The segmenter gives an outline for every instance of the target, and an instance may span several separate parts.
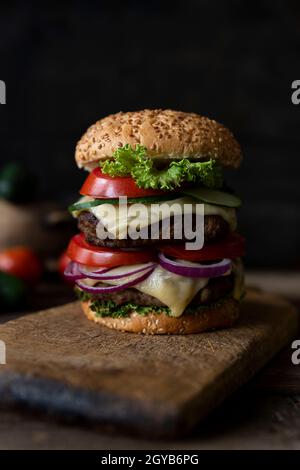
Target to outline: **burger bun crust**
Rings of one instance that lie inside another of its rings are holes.
[[[178,160],[184,158],[197,161],[212,159],[216,160],[222,165],[237,168],[240,164],[242,158],[240,146],[232,134],[227,128],[213,120],[195,113],[188,113],[179,111],[158,109],[152,110],[147,109],[142,111],[132,112],[121,112],[106,117],[98,121],[89,128],[77,144],[75,155],[76,162],[79,168],[83,167],[89,170],[95,167],[100,160],[105,160],[112,157],[117,148],[130,144],[134,149],[137,143],[146,147],[148,157],[165,161]]]
[[[90,302],[81,302],[82,308],[88,319],[112,329],[127,332],[149,334],[183,334],[200,333],[208,330],[226,328],[232,326],[238,318],[240,309],[239,302],[230,297],[223,301],[220,305],[202,308],[194,314],[185,314],[180,317],[171,317],[163,313],[149,313],[145,316],[133,311],[128,317],[117,318],[96,316],[95,312],[90,309]]]

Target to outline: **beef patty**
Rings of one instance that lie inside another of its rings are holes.
[[[104,246],[114,248],[127,248],[143,246],[150,246],[163,239],[162,234],[162,225],[159,226],[159,239],[153,240],[140,238],[133,240],[129,238],[125,239],[98,239],[96,232],[96,228],[99,221],[90,211],[84,211],[79,214],[78,221],[78,227],[80,231],[84,233],[87,242],[96,246]],[[204,218],[204,235],[205,243],[215,242],[226,237],[229,231],[229,225],[221,216],[215,215],[206,215]],[[171,220],[170,225],[170,240],[176,242],[187,241],[184,237],[181,239],[174,239],[174,220]],[[197,218],[193,218],[194,226]]]
[[[232,291],[234,282],[232,274],[228,276],[223,276],[216,278],[211,278],[206,286],[198,292],[189,305],[190,306],[208,305],[209,304],[217,301]],[[124,304],[128,302],[132,302],[138,305],[144,306],[155,305],[153,306],[165,307],[165,304],[153,296],[143,293],[133,288],[129,288],[123,291],[116,292],[98,295],[95,295],[95,298],[105,301],[110,300],[119,305]]]

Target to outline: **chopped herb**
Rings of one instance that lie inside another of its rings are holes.
[[[165,307],[152,305],[144,306],[129,302],[119,305],[111,300],[103,300],[95,298],[92,294],[86,293],[78,288],[74,289],[80,301],[91,301],[90,307],[93,312],[95,312],[96,316],[117,318],[126,317],[133,311],[141,315],[146,315],[152,312],[159,314],[160,312],[172,317],[170,308],[166,306]],[[233,294],[229,294],[213,304],[187,307],[184,314],[194,314],[196,315],[205,309],[218,307],[223,303],[225,299],[231,296]]]

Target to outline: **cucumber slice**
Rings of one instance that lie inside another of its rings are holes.
[[[205,203],[213,204],[227,207],[236,208],[240,207],[242,203],[241,199],[235,195],[219,190],[212,189],[201,187],[197,188],[189,188],[182,190],[182,193],[186,195],[191,196]]]
[[[81,202],[80,201],[72,205],[68,208],[71,213],[76,211],[80,211],[87,210],[93,207],[104,204],[110,204],[115,205],[119,204],[119,198],[114,198],[112,199],[95,199],[87,201]],[[171,194],[173,195],[159,196],[153,196],[137,198],[127,198],[127,203],[129,204],[140,203],[147,204],[166,201],[178,198],[178,194]]]
[[[80,211],[92,208],[93,207],[106,203],[112,204],[116,204],[118,203],[118,199],[111,199],[103,200],[105,199],[99,200],[95,199],[90,201],[82,202],[75,203],[68,208],[70,212]]]

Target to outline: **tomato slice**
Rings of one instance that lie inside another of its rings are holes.
[[[96,168],[88,175],[79,193],[86,196],[91,196],[95,198],[114,198],[122,196],[126,196],[130,198],[134,198],[168,194],[168,191],[149,189],[143,189],[138,187],[132,177],[113,177],[103,174],[100,168]]]
[[[84,265],[98,267],[103,266],[108,267],[112,267],[145,263],[156,259],[156,255],[154,251],[150,250],[142,250],[144,251],[134,250],[130,251],[119,249],[115,249],[103,247],[96,247],[89,244],[86,241],[83,234],[76,234],[71,240],[67,250],[67,254],[72,260]]]
[[[66,251],[64,251],[60,256],[58,260],[57,270],[62,277],[67,266],[71,261],[70,257],[68,256]]]
[[[164,253],[175,258],[191,261],[206,261],[227,258],[233,259],[237,257],[244,256],[245,252],[245,238],[238,233],[234,232],[228,236],[225,240],[212,244],[205,245],[201,250],[186,250],[183,245],[161,245],[160,250]]]
[[[21,246],[9,248],[0,252],[0,271],[2,271],[20,278],[25,281],[33,284],[39,281],[42,275],[43,269],[42,264],[40,260],[37,256],[30,248]]]

